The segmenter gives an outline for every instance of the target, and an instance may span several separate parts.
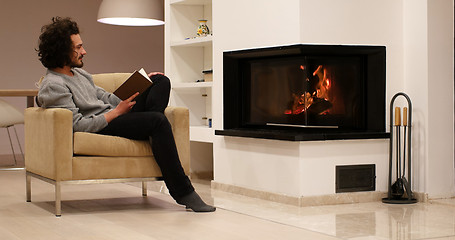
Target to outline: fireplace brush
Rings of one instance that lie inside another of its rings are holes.
[[[397,93],[392,99],[390,105],[390,131],[389,154],[389,163],[388,196],[381,200],[385,203],[413,203],[417,202],[412,193],[411,186],[411,148],[412,104],[409,96],[404,93]],[[401,108],[396,106],[393,112],[394,102],[399,95],[406,98],[408,106],[403,108],[403,118],[401,118]],[[395,178],[393,182],[393,170],[395,170]]]

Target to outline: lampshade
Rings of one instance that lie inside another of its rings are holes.
[[[102,23],[115,25],[128,26],[155,26],[164,24],[164,9],[163,0],[103,0],[99,8],[97,21]]]

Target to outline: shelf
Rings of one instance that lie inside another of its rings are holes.
[[[190,141],[205,142],[209,143],[213,143],[214,133],[214,129],[207,126],[190,126]]]
[[[171,42],[171,47],[198,47],[211,46],[213,37],[212,36],[209,36],[205,37],[198,37],[192,38],[185,40],[179,41],[175,41]]]
[[[212,1],[210,0],[171,0],[170,3],[172,5],[176,4],[185,5],[207,5],[211,4]]]
[[[172,87],[174,90],[183,89],[190,89],[195,88],[193,89],[200,88],[210,88],[213,86],[213,82],[194,82],[192,83],[174,83],[173,82]]]

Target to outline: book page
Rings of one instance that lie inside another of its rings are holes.
[[[151,82],[153,81],[148,77],[148,75],[142,67],[138,72]]]

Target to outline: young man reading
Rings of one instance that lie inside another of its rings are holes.
[[[165,116],[164,111],[168,104],[170,91],[170,80],[161,73],[148,73],[154,84],[141,95],[137,93],[122,101],[116,96],[95,85],[90,74],[82,69],[83,65],[83,58],[86,54],[77,23],[68,18],[54,17],[51,23],[42,27],[39,39],[38,55],[41,62],[48,70],[41,84],[37,98],[39,105],[45,108],[65,108],[73,111],[73,131],[89,132],[122,137],[138,140],[149,140],[156,160],[162,172],[164,180],[172,197],[179,203],[196,212],[214,212],[216,208],[204,203],[197,193],[186,175],[181,165],[170,124]]]

